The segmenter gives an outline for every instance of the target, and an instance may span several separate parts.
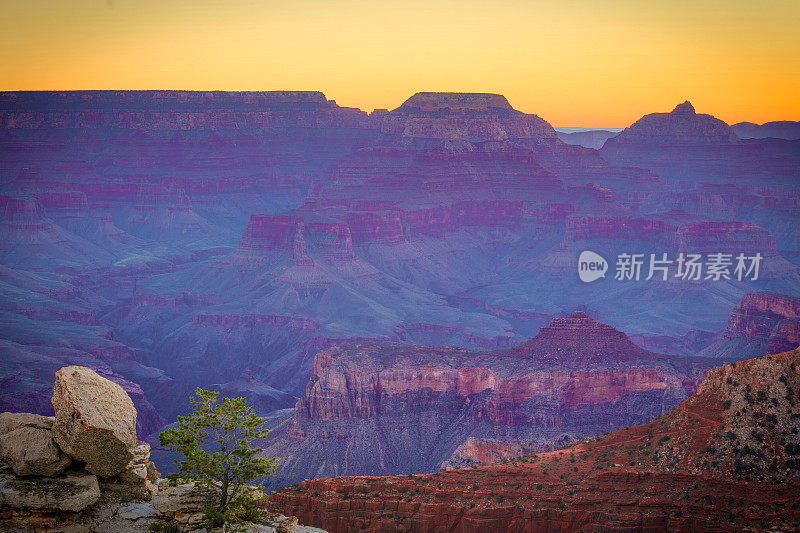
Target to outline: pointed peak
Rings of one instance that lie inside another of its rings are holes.
[[[566,318],[575,319],[586,319],[591,318],[585,312],[581,311],[575,311],[568,317]]]
[[[694,109],[693,105],[687,100],[682,103],[678,105],[673,109],[672,114],[683,114],[687,115],[692,114],[696,114],[695,107]]]

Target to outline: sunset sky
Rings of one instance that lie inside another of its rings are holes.
[[[140,89],[253,90],[300,89],[320,90],[342,105],[364,108],[395,108],[416,91],[496,92],[504,94],[516,109],[538,114],[556,126],[624,127],[645,113],[668,110],[689,98],[699,112],[710,113],[730,123],[742,121],[800,120],[800,0],[607,0],[383,1],[155,0],[0,0],[0,90],[93,89]]]

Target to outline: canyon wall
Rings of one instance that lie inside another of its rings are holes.
[[[279,487],[309,477],[434,471],[451,463],[467,461],[463,444],[472,441],[473,457],[487,453],[476,450],[489,446],[502,455],[502,448],[540,450],[590,435],[637,423],[662,414],[693,392],[713,362],[698,358],[676,358],[649,352],[631,343],[625,334],[608,325],[600,324],[579,311],[566,318],[556,319],[530,341],[511,349],[491,352],[472,352],[461,349],[385,344],[348,344],[322,351],[315,356],[313,374],[303,397],[297,403],[293,417],[274,430],[266,442],[267,454],[283,457],[273,484]]]
[[[758,292],[798,295],[800,246],[797,144],[785,139],[730,139],[717,120],[682,108],[629,129],[640,132],[611,151],[564,144],[543,117],[514,109],[501,94],[419,93],[390,111],[365,112],[340,106],[320,92],[65,91],[0,93],[0,405],[5,409],[50,414],[49,385],[56,368],[77,363],[122,384],[138,407],[140,437],[151,435],[179,414],[181,402],[197,386],[245,396],[263,413],[296,405],[314,372],[315,354],[338,344],[371,341],[406,343],[484,352],[507,350],[538,334],[539,328],[580,309],[623,330],[652,350],[689,356],[713,343],[743,295]],[[590,402],[600,426],[621,422],[597,407],[620,394],[638,408],[658,404],[641,399],[681,389],[677,383],[664,390],[630,391],[624,383],[636,380],[655,388],[662,375],[635,365],[638,354],[586,377],[581,369],[559,370],[515,383],[490,364],[477,365],[507,391],[459,393],[430,389],[429,427],[454,425],[466,408],[475,412],[462,419],[481,428],[475,439],[520,439],[515,446],[550,445],[563,419],[560,402]],[[616,282],[611,275],[586,285],[576,277],[576,257],[586,249],[602,254],[613,265],[617,253],[759,252],[764,258],[759,280]],[[385,459],[401,469],[438,467],[470,435],[459,433],[422,459]],[[333,403],[314,396],[314,406],[334,412],[384,413],[367,379],[363,400]],[[386,398],[397,414],[426,394],[419,384]],[[380,430],[372,417],[337,420],[304,419],[309,425],[359,422],[366,436]],[[532,392],[548,380],[575,389],[549,400]],[[517,435],[516,421],[553,429],[540,439]],[[781,339],[796,339],[796,326],[790,319],[775,326]],[[327,439],[359,440],[344,428],[319,430]],[[540,355],[557,366],[564,353],[542,343]]]
[[[489,465],[417,475],[339,477],[309,480],[270,494],[268,507],[299,516],[305,522],[336,532],[362,529],[424,532],[445,531],[601,531],[664,530],[718,531],[722,523],[727,530],[795,529],[800,514],[795,503],[800,495],[800,463],[797,459],[798,434],[791,431],[798,415],[795,399],[799,379],[800,353],[796,350],[722,366],[712,370],[694,394],[654,421],[594,438],[586,439],[554,451],[531,454]],[[769,421],[763,425],[755,420],[763,417]]]

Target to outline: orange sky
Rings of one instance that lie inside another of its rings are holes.
[[[318,89],[340,104],[370,110],[377,107],[394,108],[416,91],[498,92],[506,95],[515,108],[541,116],[556,126],[624,127],[645,113],[670,110],[678,103],[689,98],[697,109],[732,123],[741,121],[800,120],[800,1],[796,0],[528,0],[462,1],[294,0],[280,2],[267,0],[0,0],[0,90],[89,89],[195,89],[249,90]]]

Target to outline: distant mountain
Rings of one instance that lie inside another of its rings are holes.
[[[600,150],[601,157],[613,164],[645,168],[655,173],[671,189],[677,185],[690,190],[719,185],[735,186],[760,196],[768,190],[778,192],[782,200],[762,214],[751,210],[737,210],[738,216],[748,219],[771,220],[770,226],[777,228],[789,221],[784,216],[785,209],[795,210],[797,206],[794,189],[797,182],[797,169],[800,164],[800,140],[770,139],[740,139],[726,123],[710,115],[696,113],[690,102],[684,102],[668,113],[652,113],[642,117],[618,135],[607,140]],[[652,198],[657,202],[673,201],[675,196],[671,193]],[[685,195],[680,208],[692,212],[697,208],[686,203]]]
[[[606,143],[610,149],[618,145],[635,144],[655,144],[659,145],[678,144],[725,144],[733,142],[735,135],[731,127],[721,120],[707,114],[697,114],[693,106],[688,100],[676,106],[670,113],[654,113],[646,115],[624,130],[617,136]]]
[[[485,466],[418,475],[310,480],[269,495],[270,505],[285,513],[298,516],[303,523],[322,527],[333,533],[361,530],[466,532],[480,530],[501,532],[551,530],[566,532],[593,530],[611,531],[662,530],[706,531],[797,530],[800,525],[800,377],[800,352],[796,350],[722,366],[711,371],[695,394],[652,422],[576,443],[563,449]]]
[[[496,94],[480,93],[449,93],[421,92],[414,95],[408,99],[399,107],[384,116],[381,131],[388,134],[398,134],[405,138],[480,141],[501,141],[516,138],[557,139],[557,134],[550,124],[536,115],[526,114],[512,108],[504,96]]]
[[[619,131],[600,130],[591,130],[570,132],[558,131],[558,137],[564,142],[571,145],[577,145],[594,149],[600,149],[608,139],[618,135]]]
[[[774,138],[792,140],[800,139],[800,121],[774,121],[765,123],[760,125],[749,122],[743,122],[735,124],[732,127],[737,136],[742,139],[760,138]]]

